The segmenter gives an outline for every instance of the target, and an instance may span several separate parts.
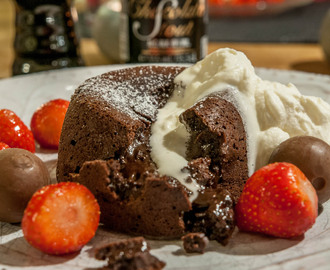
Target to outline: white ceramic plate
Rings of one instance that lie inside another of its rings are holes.
[[[233,236],[228,245],[224,247],[217,243],[212,241],[203,255],[188,255],[183,250],[181,241],[164,241],[148,240],[152,249],[151,253],[167,263],[166,269],[233,269],[237,270],[246,269],[329,269],[330,265],[330,203],[325,203],[322,213],[318,216],[316,224],[302,238],[287,240],[274,238],[235,231]],[[101,67],[77,68],[46,72],[0,80],[0,108],[7,108],[16,112],[28,126],[35,109],[43,103],[51,99],[60,98],[69,99],[75,88],[87,78],[125,66],[99,66]],[[14,225],[0,222],[0,269],[67,269],[96,269],[106,263],[93,259],[93,248],[103,242],[120,238],[126,238],[127,236],[112,233],[100,228],[91,242],[83,248],[80,253],[61,257],[46,255],[31,247],[24,239],[19,224]],[[299,72],[264,69],[257,69],[257,73],[264,79],[279,81],[283,83],[293,82],[304,95],[313,95],[321,97],[330,103],[330,76]],[[45,160],[56,161],[56,153],[37,150],[38,155]]]

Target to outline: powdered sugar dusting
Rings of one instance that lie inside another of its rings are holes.
[[[104,102],[105,109],[110,106],[136,120],[151,121],[155,120],[158,108],[163,106],[171,94],[170,87],[176,74],[165,72],[164,67],[154,66],[146,66],[138,69],[133,68],[118,70],[114,71],[91,78],[86,81],[76,90],[75,95],[84,95],[92,99],[97,99]],[[177,67],[173,67],[177,74],[183,68]]]

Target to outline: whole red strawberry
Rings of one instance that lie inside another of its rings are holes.
[[[46,253],[59,255],[79,251],[86,243],[90,241],[95,234],[99,223],[100,211],[99,205],[91,192],[84,186],[77,183],[69,182],[62,182],[62,183],[45,186],[39,190],[34,194],[26,207],[22,221],[22,228],[24,236],[29,243],[36,248]]]
[[[297,167],[292,164],[283,162],[270,164],[256,171],[247,181],[235,209],[236,220],[238,228],[243,231],[258,232],[282,238],[288,238],[298,236],[304,234],[315,222],[318,212],[318,200],[316,192],[309,180],[305,176]]]
[[[31,131],[23,122],[13,111],[6,109],[0,109],[0,141],[6,144],[12,148],[20,148],[25,149],[33,153],[35,152],[35,146],[34,137]]]
[[[1,150],[5,149],[10,148],[6,143],[0,142],[0,150]]]
[[[69,105],[69,101],[61,99],[54,99],[44,104],[35,111],[32,117],[30,126],[34,136],[36,140],[40,145],[42,147],[52,149],[57,149],[58,147],[63,123],[67,109]]]

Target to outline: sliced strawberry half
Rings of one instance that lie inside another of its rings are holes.
[[[24,214],[22,221],[22,228],[24,236],[29,243],[36,248],[48,254],[64,254],[79,251],[86,243],[90,241],[95,234],[99,223],[100,211],[99,205],[91,192],[84,186],[77,183],[64,182],[57,184],[49,185],[42,188],[33,195],[26,208]]]

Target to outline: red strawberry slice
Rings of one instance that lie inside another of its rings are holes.
[[[44,104],[35,111],[32,117],[30,126],[34,136],[36,140],[40,145],[42,147],[52,149],[57,149],[58,147],[63,123],[67,109],[69,105],[69,101],[61,99],[54,99]]]
[[[36,248],[48,254],[64,254],[79,251],[86,243],[90,241],[95,234],[99,223],[100,211],[99,205],[91,192],[84,186],[77,183],[67,182],[45,186],[39,190],[34,194],[26,207],[22,221],[22,228],[24,236],[29,243]]]
[[[0,109],[0,141],[6,144],[12,148],[20,148],[25,149],[33,153],[35,152],[35,146],[34,137],[32,133],[29,129],[17,115],[13,111],[6,109]]]
[[[1,150],[5,149],[10,148],[6,143],[0,142],[0,150]]]
[[[288,238],[298,236],[304,234],[315,222],[318,212],[318,199],[315,189],[302,172],[292,164],[283,162],[270,164],[256,171],[247,181],[235,209],[236,220],[238,228],[243,231],[258,232],[282,238]]]

